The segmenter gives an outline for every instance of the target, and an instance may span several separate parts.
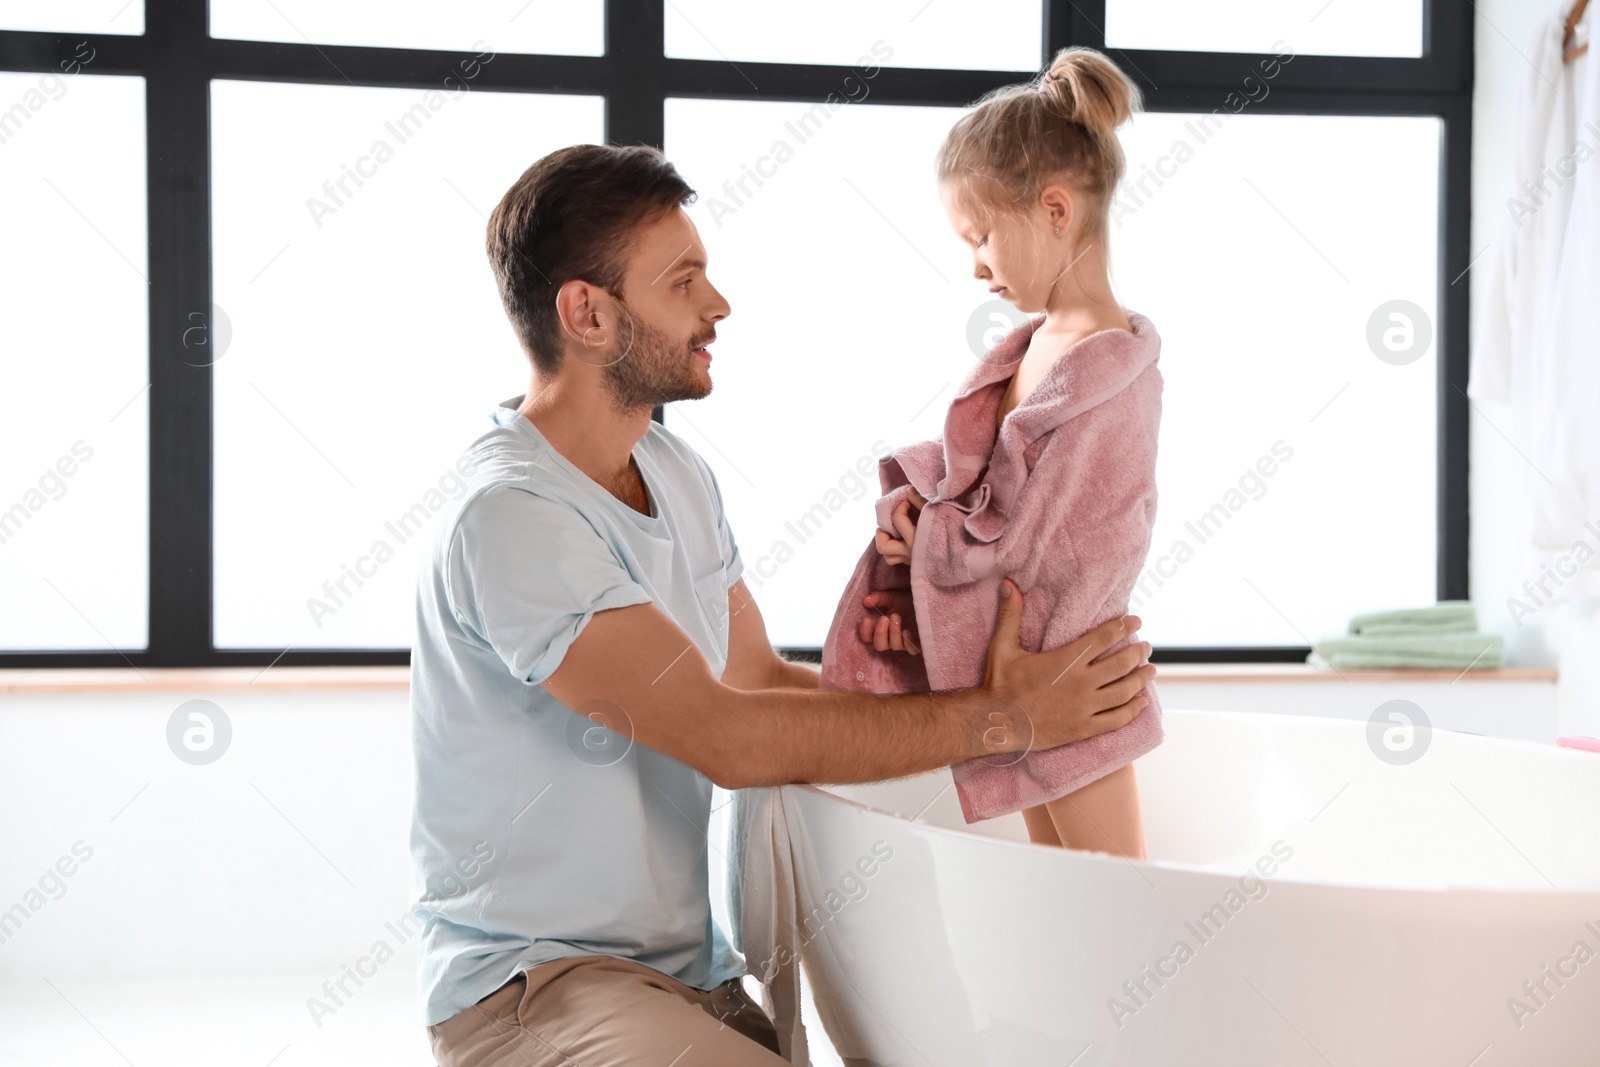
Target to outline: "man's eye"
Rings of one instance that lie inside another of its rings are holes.
[[[987,234],[977,241],[975,247],[980,248],[986,245],[988,238]]]

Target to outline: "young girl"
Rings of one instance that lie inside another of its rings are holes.
[[[879,531],[846,590],[824,648],[822,686],[888,692],[976,687],[994,622],[997,587],[1007,577],[1025,594],[1021,644],[1034,650],[1060,647],[1107,619],[1122,615],[1147,553],[1156,507],[1154,472],[1161,399],[1158,335],[1148,318],[1117,304],[1107,276],[1107,213],[1126,162],[1114,131],[1140,107],[1140,92],[1106,57],[1088,48],[1067,48],[1039,79],[991,92],[952,128],[938,156],[940,191],[951,227],[972,249],[974,275],[989,291],[1035,317],[1010,333],[975,365],[952,404],[940,439],[907,446],[880,461]],[[951,768],[967,821],[1022,810],[1033,842],[1144,858],[1144,841],[1132,760],[1161,743],[1160,706],[1153,683],[1143,690],[1145,710],[1123,728],[1053,749],[979,758]],[[1027,729],[998,708],[995,722]]]

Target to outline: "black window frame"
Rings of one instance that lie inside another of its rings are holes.
[[[94,49],[93,74],[140,75],[146,82],[149,317],[149,499],[148,646],[142,650],[0,651],[0,667],[184,667],[407,664],[408,649],[217,649],[213,643],[213,413],[211,368],[186,362],[182,333],[212,306],[209,82],[214,79],[406,88],[431,88],[465,55],[455,51],[218,39],[208,36],[208,0],[147,0],[142,36],[0,30],[0,71],[31,73],[59,72],[85,41]],[[1468,596],[1468,290],[1474,23],[1470,4],[1423,0],[1423,57],[1412,58],[1299,55],[1276,76],[1271,94],[1250,104],[1255,113],[1434,116],[1441,119],[1437,328],[1437,598],[1464,599]],[[664,104],[668,96],[819,103],[851,72],[842,66],[669,59],[664,53],[664,3],[659,0],[606,0],[603,56],[501,53],[477,75],[477,86],[491,90],[602,96],[608,143],[663,145]],[[1125,50],[1104,46],[1105,0],[1044,0],[1040,62],[1073,43],[1106,51],[1141,88],[1149,111],[1207,111],[1218,108],[1267,54]],[[992,88],[1019,81],[1019,72],[884,67],[873,79],[876,104],[965,106]],[[1301,661],[1311,651],[1306,646],[1157,647],[1152,658],[1170,662]],[[819,653],[813,649],[783,649],[801,658]]]

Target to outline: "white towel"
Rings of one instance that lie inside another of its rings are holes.
[[[801,1018],[800,971],[797,913],[797,886],[790,833],[791,818],[799,818],[790,808],[784,787],[778,786],[734,790],[729,826],[728,900],[733,941],[744,956],[751,973],[761,982],[763,1006],[773,1017],[782,1056],[796,1067],[810,1067],[805,1030]]]

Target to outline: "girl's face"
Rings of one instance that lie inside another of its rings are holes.
[[[1055,186],[1026,212],[991,210],[974,213],[949,182],[941,188],[941,197],[952,229],[974,252],[973,274],[994,293],[1028,314],[1044,310],[1052,286],[1067,263],[1070,205],[1061,203],[1062,191]],[[1056,225],[1061,227],[1060,237],[1054,232]]]

